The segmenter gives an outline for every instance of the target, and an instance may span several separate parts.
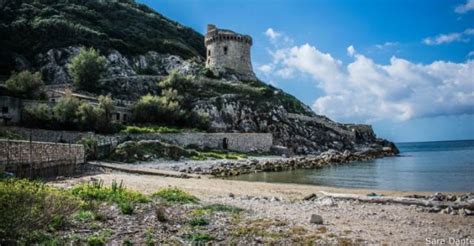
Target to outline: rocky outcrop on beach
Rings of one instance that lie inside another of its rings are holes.
[[[338,165],[355,161],[363,161],[390,155],[394,154],[390,151],[381,149],[377,151],[356,152],[352,153],[347,150],[341,153],[333,150],[325,152],[317,156],[303,156],[287,158],[260,158],[262,159],[251,158],[247,160],[220,160],[212,162],[192,162],[183,161],[167,165],[160,165],[160,168],[169,169],[180,172],[187,173],[211,175],[220,177],[231,176],[259,172],[271,172],[292,170],[299,169],[313,169],[331,165]]]

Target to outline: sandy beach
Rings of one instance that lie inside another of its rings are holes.
[[[448,244],[449,240],[465,240],[456,242],[467,242],[467,246],[474,238],[474,216],[467,216],[459,214],[447,214],[440,212],[433,213],[424,208],[412,205],[388,204],[378,204],[328,198],[323,196],[322,192],[342,194],[353,194],[364,195],[374,192],[380,195],[394,197],[413,195],[413,192],[408,192],[335,188],[306,185],[235,181],[204,177],[187,179],[111,172],[52,182],[56,186],[67,188],[81,182],[87,182],[91,180],[103,180],[105,184],[110,184],[113,180],[122,181],[127,188],[150,194],[164,187],[177,187],[187,191],[201,199],[203,203],[215,204],[215,203],[231,205],[246,209],[246,221],[253,221],[260,219],[267,219],[284,221],[286,228],[301,228],[307,233],[317,233],[323,242],[334,243],[341,243],[340,239],[367,244],[425,244],[437,240],[444,240]],[[310,223],[310,219],[313,214],[321,216],[324,221],[322,225]],[[303,198],[313,193],[323,199],[304,200]],[[429,192],[415,192],[419,195],[433,195]]]

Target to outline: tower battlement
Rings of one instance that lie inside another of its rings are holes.
[[[251,55],[252,37],[248,35],[240,34],[230,30],[222,29],[218,29],[215,25],[209,24],[207,27],[207,32],[205,37],[206,55],[206,67],[219,73],[232,73],[242,80],[256,80],[256,77],[253,71],[250,53]]]

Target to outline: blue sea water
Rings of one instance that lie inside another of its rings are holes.
[[[405,191],[445,191],[474,192],[474,140],[465,140],[461,141],[418,142],[408,143],[400,143],[396,144],[400,151],[400,156],[390,157],[361,162],[355,162],[350,164],[326,167],[319,169],[286,171],[282,172],[262,173],[243,175],[231,178],[241,180],[286,183],[296,183],[349,188],[360,188]]]

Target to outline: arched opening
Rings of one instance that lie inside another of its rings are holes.
[[[222,142],[222,146],[224,150],[227,150],[228,148],[228,139],[226,138],[224,138]]]
[[[223,47],[224,55],[227,55],[228,51],[228,47],[226,46]]]

